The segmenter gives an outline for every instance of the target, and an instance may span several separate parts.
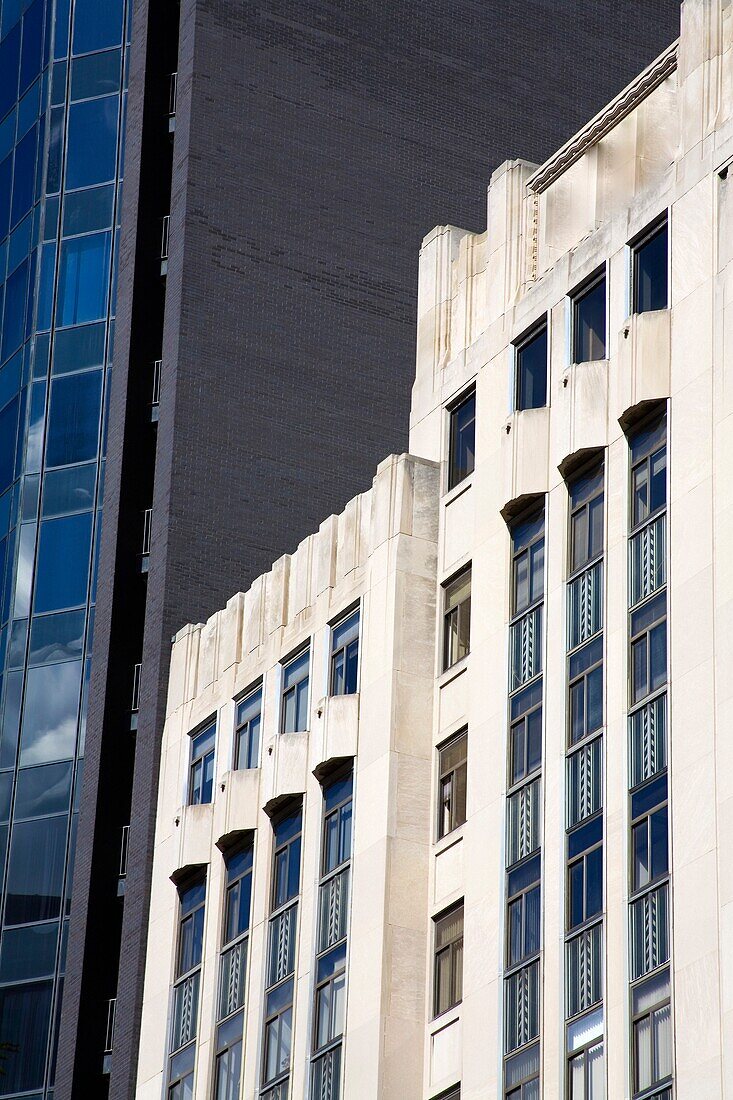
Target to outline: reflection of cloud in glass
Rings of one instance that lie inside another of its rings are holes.
[[[20,532],[18,558],[15,587],[13,618],[26,617],[29,611],[31,586],[33,570],[33,562],[35,546],[35,534],[36,524],[22,524]]]
[[[76,738],[81,674],[81,661],[30,669],[28,675],[21,738],[21,766],[71,758],[74,754]]]

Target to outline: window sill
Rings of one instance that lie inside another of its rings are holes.
[[[470,653],[463,658],[439,674],[438,679],[438,687],[441,689],[446,686],[453,680],[462,675],[468,668]]]
[[[452,847],[457,845],[463,841],[463,833],[465,826],[465,821],[461,825],[457,826],[448,833],[436,840],[433,846],[433,852],[435,856],[441,855]]]
[[[430,1025],[431,1034],[434,1034],[453,1024],[460,1016],[462,1001],[445,1010],[440,1014],[432,1018]]]
[[[451,488],[446,490],[441,499],[441,503],[445,506],[449,505],[459,497],[472,488],[473,483],[474,471],[471,474]]]

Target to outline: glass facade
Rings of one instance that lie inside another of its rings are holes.
[[[104,482],[105,416],[114,332],[115,273],[120,208],[129,14],[124,0],[2,0],[0,7],[0,678],[0,869],[2,877],[0,920],[0,1037],[4,1044],[0,1096],[52,1097],[57,1023],[62,993],[78,801],[84,753],[85,714],[94,616],[96,565]]]

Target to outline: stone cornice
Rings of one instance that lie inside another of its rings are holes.
[[[527,181],[527,188],[539,194],[546,189],[590,148],[600,140],[633,110],[677,68],[677,55],[679,40],[677,40],[658,57],[629,85],[580,131],[546,161]]]

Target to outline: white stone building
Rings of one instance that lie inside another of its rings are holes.
[[[440,226],[425,239],[420,260],[417,369],[408,456],[388,458],[366,492],[204,625],[188,626],[175,637],[163,749],[137,1099],[360,1100],[600,1100],[733,1099],[733,503],[733,10],[730,0],[685,0],[681,38],[545,165],[506,162],[490,180],[486,234]]]

